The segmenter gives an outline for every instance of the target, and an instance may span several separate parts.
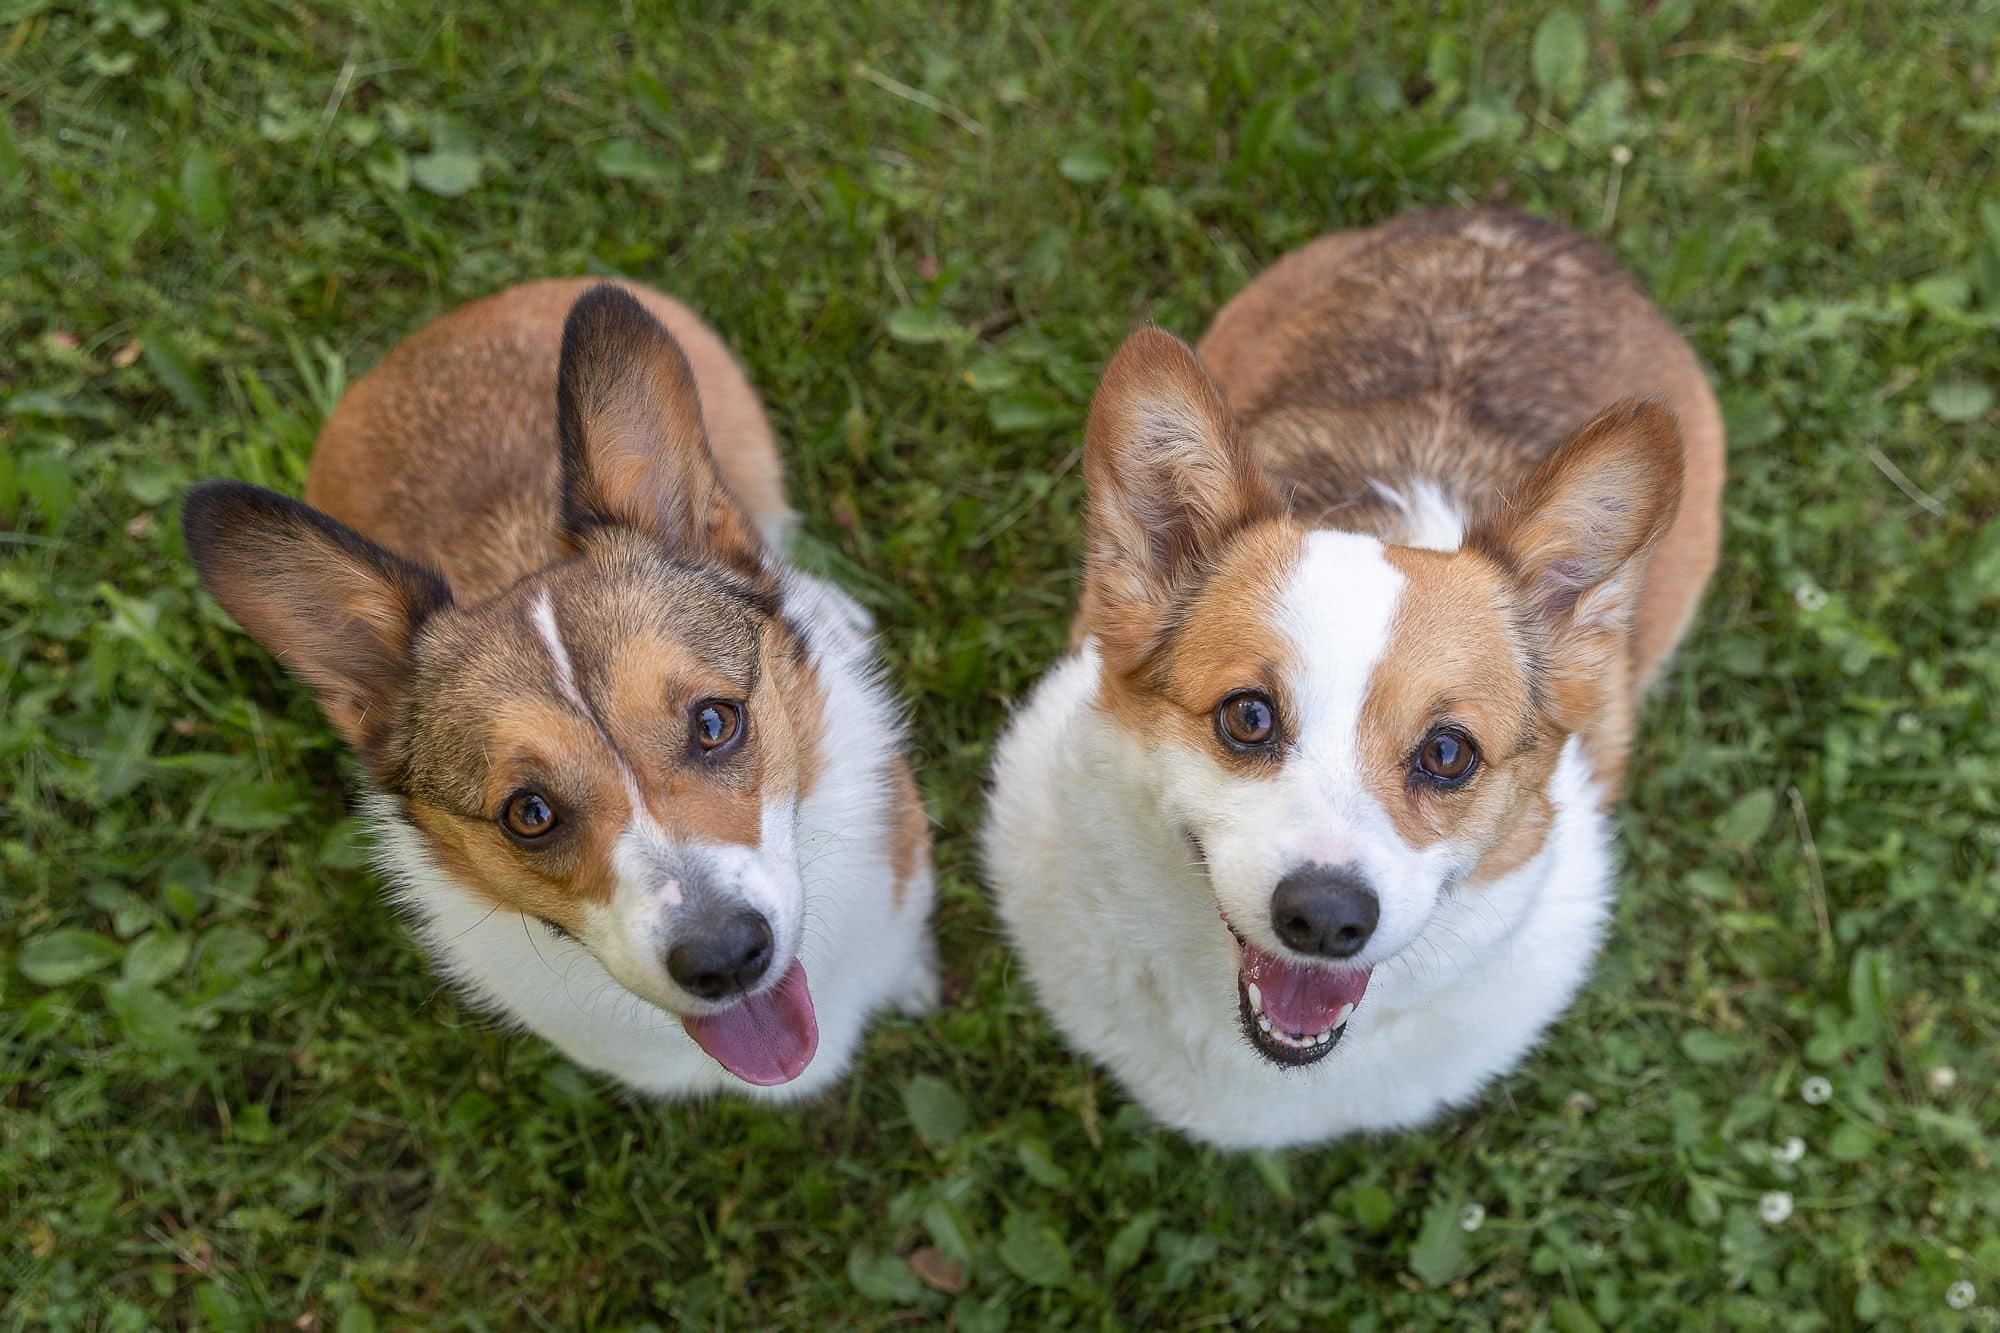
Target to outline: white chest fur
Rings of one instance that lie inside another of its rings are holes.
[[[1487,1081],[1511,1067],[1567,1004],[1588,974],[1609,908],[1613,879],[1609,829],[1580,747],[1571,741],[1551,783],[1557,815],[1546,845],[1529,863],[1495,882],[1446,894],[1413,944],[1377,967],[1367,995],[1329,1058],[1301,1070],[1276,1067],[1255,1052],[1240,1031],[1233,954],[1203,872],[1147,793],[1138,745],[1093,707],[1099,667],[1089,649],[1057,666],[1015,718],[999,748],[984,856],[998,908],[1038,995],[1073,1046],[1101,1062],[1161,1121],[1210,1142],[1244,1148],[1319,1142],[1350,1133],[1414,1126],[1475,1095]]]

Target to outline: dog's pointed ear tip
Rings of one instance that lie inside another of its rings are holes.
[[[1171,332],[1148,325],[1128,335],[1106,366],[1092,400],[1093,421],[1102,413],[1140,412],[1144,414],[1192,415],[1213,421],[1224,405],[1219,391],[1192,346]]]
[[[1165,348],[1187,348],[1187,342],[1169,329],[1156,322],[1149,320],[1134,329],[1126,338],[1127,345],[1148,346],[1157,346]]]
[[[586,290],[572,305],[564,324],[559,359],[558,394],[570,393],[579,383],[592,380],[637,360],[650,362],[669,378],[693,383],[693,371],[685,348],[666,322],[645,304],[634,291],[616,282],[603,281]]]
[[[644,313],[644,306],[631,291],[619,283],[611,280],[601,280],[595,282],[581,293],[572,304],[568,316],[570,322],[587,322],[614,316],[628,316],[634,312]]]
[[[299,503],[266,488],[233,478],[215,478],[198,483],[185,492],[180,509],[183,536],[190,547],[206,546],[233,526],[253,517],[288,513],[300,507]]]
[[[581,348],[596,348],[605,344],[628,341],[654,330],[664,333],[664,329],[632,291],[614,281],[599,281],[587,289],[572,302],[564,321],[562,346],[566,362]]]
[[[1132,331],[1120,345],[1113,359],[1115,363],[1156,368],[1171,365],[1182,365],[1198,361],[1192,345],[1178,335],[1156,324],[1147,323]]]
[[[1606,411],[1607,425],[1622,433],[1636,433],[1651,444],[1667,440],[1678,443],[1680,435],[1679,418],[1669,401],[1659,393],[1625,399]]]
[[[213,478],[194,483],[183,496],[182,513],[210,513],[234,503],[248,501],[264,490],[260,487],[234,478]]]
[[[1654,475],[1654,484],[1662,488],[1671,487],[1677,494],[1683,482],[1685,444],[1676,415],[1664,399],[1646,399],[1635,411],[1632,420],[1640,437],[1637,447],[1645,465]]]
[[[1676,415],[1663,397],[1652,396],[1622,400],[1604,409],[1546,460],[1547,466],[1562,471],[1592,471],[1600,467],[1637,468],[1656,474],[1656,485],[1679,484],[1685,450]]]
[[[206,480],[193,485],[183,496],[180,508],[180,514],[183,530],[188,533],[206,529],[229,502],[228,483],[220,480]]]

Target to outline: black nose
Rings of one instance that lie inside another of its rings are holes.
[[[1351,869],[1311,865],[1285,876],[1272,895],[1273,926],[1281,941],[1299,952],[1333,958],[1347,958],[1360,951],[1370,939],[1379,918],[1379,903],[1375,892]]]
[[[766,918],[757,912],[745,910],[707,922],[690,922],[691,929],[667,954],[667,969],[672,978],[687,991],[703,999],[716,1000],[744,991],[755,985],[769,968],[772,955],[772,934]]]

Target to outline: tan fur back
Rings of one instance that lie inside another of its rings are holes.
[[[346,391],[321,433],[306,482],[305,500],[393,550],[444,573],[461,599],[487,597],[558,558],[559,458],[556,418],[556,382],[564,321],[576,299],[597,283],[589,278],[526,282],[440,317],[416,331]],[[687,308],[661,293],[630,283],[624,284],[678,340],[694,372],[710,444],[722,477],[759,530],[771,534],[788,521],[780,457],[758,397],[722,340]]]
[[[1633,646],[1634,686],[1644,688],[1678,641],[1717,558],[1724,463],[1723,426],[1714,397],[1688,345],[1608,254],[1575,232],[1536,219],[1496,210],[1417,213],[1374,228],[1331,235],[1287,255],[1224,306],[1197,350],[1236,413],[1252,453],[1275,477],[1304,521],[1398,539],[1403,516],[1372,484],[1435,483],[1473,525],[1519,486],[1539,460],[1609,403],[1636,395],[1662,396],[1679,418],[1686,460],[1680,512],[1651,563]]]

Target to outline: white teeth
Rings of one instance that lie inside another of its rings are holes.
[[[1347,1022],[1355,1009],[1354,1002],[1344,1003],[1335,1014],[1329,1028],[1315,1033],[1297,1033],[1274,1029],[1263,1009],[1263,996],[1258,984],[1246,981],[1245,992],[1260,1031],[1278,1044],[1297,1049],[1313,1049],[1330,1043]]]

